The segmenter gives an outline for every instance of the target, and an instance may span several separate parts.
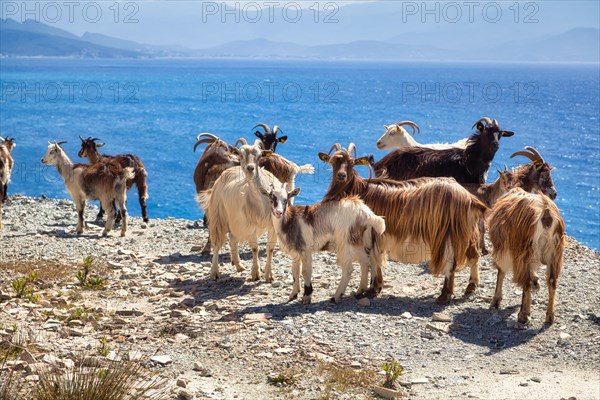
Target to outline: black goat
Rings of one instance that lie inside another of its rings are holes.
[[[492,161],[499,147],[500,138],[513,136],[513,132],[500,129],[497,121],[484,117],[473,125],[478,131],[468,139],[466,148],[452,148],[436,150],[422,147],[416,147],[394,150],[373,165],[376,175],[396,180],[404,180],[422,177],[451,177],[460,183],[471,183],[484,184]]]
[[[260,139],[262,143],[265,150],[271,150],[275,152],[278,143],[286,143],[288,136],[277,137],[277,133],[281,132],[281,129],[275,124],[272,131],[267,124],[262,123],[257,125],[253,128],[262,127],[264,131],[264,134],[259,131],[258,130],[254,132],[255,136]]]

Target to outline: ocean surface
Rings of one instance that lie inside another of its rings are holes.
[[[79,136],[97,136],[107,143],[103,150],[108,154],[130,152],[140,155],[149,173],[149,214],[151,218],[179,217],[199,220],[203,215],[195,200],[194,169],[201,152],[193,153],[196,134],[209,131],[233,143],[238,137],[253,138],[252,127],[261,122],[280,126],[289,139],[276,150],[298,164],[311,163],[317,168],[315,176],[298,176],[297,185],[303,189],[296,204],[314,203],[321,199],[330,181],[331,170],[318,160],[318,151],[327,152],[334,143],[356,143],[359,155],[374,153],[377,159],[386,153],[376,149],[375,143],[384,131],[383,126],[405,119],[414,120],[421,128],[420,142],[452,142],[472,134],[472,124],[483,116],[496,118],[502,128],[516,132],[513,137],[503,138],[488,179],[493,182],[497,176],[496,169],[528,162],[523,156],[510,160],[510,155],[527,145],[536,147],[550,164],[556,167],[553,176],[558,193],[557,203],[565,219],[568,233],[596,250],[600,249],[600,65],[471,63],[235,60],[120,60],[23,59],[0,59],[0,135],[16,137],[15,166],[9,192],[32,196],[69,197],[54,167],[44,167],[40,162],[49,141],[66,140],[65,149],[75,162],[80,144]],[[136,191],[129,191],[128,207],[131,214],[140,215]]]

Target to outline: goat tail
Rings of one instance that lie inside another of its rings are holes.
[[[126,185],[126,181],[134,179],[136,175],[135,176],[134,168],[130,167],[125,167],[116,178],[116,185],[120,186],[122,185]]]
[[[311,164],[307,164],[300,166],[296,165],[296,173],[305,174],[314,174],[315,170],[313,165]]]

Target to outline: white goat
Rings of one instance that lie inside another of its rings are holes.
[[[271,264],[273,252],[278,239],[271,220],[271,209],[269,201],[261,192],[265,188],[272,186],[276,188],[281,188],[281,183],[274,175],[259,166],[261,157],[271,155],[273,151],[263,151],[261,142],[257,140],[253,146],[245,144],[238,149],[231,149],[240,156],[240,165],[226,169],[216,181],[211,189],[198,193],[197,198],[210,220],[209,232],[213,247],[211,279],[219,279],[218,264],[219,251],[225,242],[227,234],[229,234],[231,260],[238,272],[243,271],[238,251],[238,242],[249,241],[253,256],[252,275],[252,280],[260,280],[260,270],[258,262],[258,239],[266,230],[268,234],[267,243],[267,259],[265,267],[265,279],[269,282],[273,280]]]
[[[455,147],[460,148],[466,148],[468,137],[451,144],[446,143],[432,144],[419,144],[402,126],[410,126],[412,130],[412,134],[420,133],[420,129],[418,125],[411,121],[401,121],[397,123],[389,126],[383,126],[386,131],[377,142],[377,148],[380,150],[400,149],[408,147],[421,147],[438,150]]]
[[[384,219],[376,215],[356,196],[349,197],[336,201],[332,201],[306,206],[292,206],[289,201],[301,191],[299,187],[288,193],[283,189],[273,189],[264,192],[271,201],[273,224],[277,232],[282,250],[292,257],[292,270],[294,285],[289,300],[296,299],[300,290],[299,272],[301,263],[304,282],[304,294],[302,300],[303,304],[310,303],[313,290],[312,283],[312,255],[331,244],[335,244],[338,265],[342,268],[342,277],[332,301],[338,302],[349,282],[353,270],[352,261],[358,261],[361,266],[361,280],[358,293],[362,294],[368,290],[368,271],[375,272],[384,260],[378,243],[385,229]]]
[[[60,145],[65,142],[49,143],[47,151],[41,160],[44,165],[56,165],[58,172],[63,178],[67,190],[73,199],[78,213],[78,220],[76,230],[78,234],[82,233],[85,225],[83,217],[86,200],[100,200],[102,207],[108,211],[108,217],[102,235],[107,236],[115,221],[116,212],[113,202],[115,202],[121,213],[121,236],[125,236],[127,228],[126,193],[126,180],[135,178],[133,168],[124,168],[117,163],[111,162],[99,162],[91,165],[83,164],[73,164]]]

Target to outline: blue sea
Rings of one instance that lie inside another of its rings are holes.
[[[196,135],[208,131],[232,142],[240,137],[253,138],[252,128],[256,123],[278,124],[289,138],[277,151],[298,164],[311,163],[317,168],[315,176],[299,176],[297,183],[302,189],[298,205],[320,201],[330,181],[331,171],[318,160],[318,151],[327,152],[334,143],[356,143],[359,155],[374,153],[377,159],[386,153],[376,149],[375,142],[384,131],[382,126],[407,118],[419,124],[422,132],[416,139],[422,143],[441,141],[452,142],[472,134],[472,124],[483,116],[496,118],[503,129],[515,131],[514,137],[503,138],[488,180],[493,181],[504,164],[514,166],[529,161],[521,157],[510,159],[510,155],[527,145],[536,147],[556,169],[553,176],[558,192],[557,202],[566,221],[568,233],[596,250],[600,249],[599,191],[600,187],[600,73],[598,65],[477,63],[235,60],[83,60],[61,59],[0,59],[0,135],[15,137],[18,143],[13,155],[16,163],[9,192],[32,196],[69,197],[55,168],[43,167],[40,162],[49,141],[66,140],[65,149],[75,162],[80,143],[78,136],[97,136],[107,143],[103,152],[110,154],[130,152],[140,155],[149,172],[149,216],[156,218],[174,217],[200,219],[202,213],[195,201],[193,174],[200,152],[193,152]],[[134,215],[141,215],[134,188],[129,195],[129,212]]]

